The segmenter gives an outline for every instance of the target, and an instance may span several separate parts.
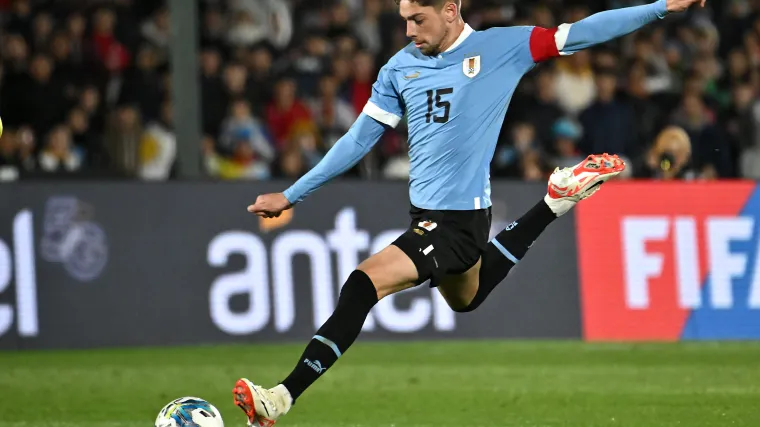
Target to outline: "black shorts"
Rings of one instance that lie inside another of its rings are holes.
[[[392,243],[400,249],[414,262],[418,272],[417,285],[431,278],[430,286],[435,287],[443,276],[464,273],[476,264],[488,243],[492,216],[491,208],[465,211],[445,210],[426,210],[412,206],[410,210],[411,222],[409,229]]]

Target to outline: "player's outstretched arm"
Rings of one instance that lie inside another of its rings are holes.
[[[343,173],[352,167],[371,150],[385,131],[386,127],[374,119],[362,113],[349,130],[342,138],[338,140],[319,163],[283,193],[275,193],[262,195],[257,198],[256,202],[248,207],[248,211],[263,217],[278,217],[282,211],[287,210],[333,178]]]
[[[563,24],[554,29],[539,29],[531,38],[531,49],[535,62],[541,61],[557,55],[568,55],[587,48],[613,40],[631,33],[650,23],[663,18],[670,13],[681,12],[696,4],[704,5],[707,0],[660,0],[649,4],[600,12],[572,24]]]

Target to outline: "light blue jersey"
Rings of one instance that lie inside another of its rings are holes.
[[[446,51],[435,57],[425,56],[412,44],[398,53],[381,69],[370,100],[364,110],[365,114],[389,126],[395,126],[406,113],[409,131],[410,179],[410,198],[413,205],[420,208],[435,210],[466,210],[486,208],[491,205],[490,191],[490,164],[510,100],[522,76],[535,65],[528,42],[534,27],[494,28],[480,33],[466,26],[460,38]]]
[[[375,144],[387,127],[395,127],[406,115],[409,131],[410,162],[410,201],[415,207],[432,210],[465,210],[482,209],[491,206],[490,165],[509,103],[521,78],[539,62],[556,56],[572,54],[577,51],[627,34],[667,14],[666,0],[659,0],[653,4],[598,13],[574,24],[564,24],[552,29],[526,26],[493,28],[485,31],[475,31],[468,25],[450,48],[435,57],[425,56],[412,44],[397,53],[380,71],[370,99],[354,126],[330,151],[320,163],[285,192],[285,197],[292,203],[299,202],[330,179],[355,165]]]

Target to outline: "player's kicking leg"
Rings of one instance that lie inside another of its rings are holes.
[[[248,425],[268,427],[273,425],[277,419],[289,411],[296,399],[328,369],[335,363],[338,359],[353,343],[358,336],[369,312],[382,297],[415,286],[418,276],[417,269],[409,257],[396,246],[390,246],[361,263],[349,277],[341,290],[336,309],[330,317],[311,340],[290,375],[280,384],[270,389],[259,386],[245,378],[238,380],[233,389],[234,403],[242,409],[248,418]]]
[[[547,195],[528,212],[497,235],[487,246],[481,257],[480,262],[463,274],[444,278],[439,285],[439,290],[452,309],[458,312],[467,312],[475,310],[487,297],[494,288],[505,279],[510,270],[520,261],[542,232],[552,221],[568,212],[576,203],[592,195],[599,190],[601,184],[625,170],[625,163],[616,156],[605,154],[599,155],[591,155],[575,166],[556,170],[549,179]]]

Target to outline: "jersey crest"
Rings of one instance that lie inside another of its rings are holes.
[[[463,64],[463,71],[466,76],[470,78],[473,78],[478,75],[481,69],[481,56],[480,55],[476,56],[469,57],[464,59]]]

